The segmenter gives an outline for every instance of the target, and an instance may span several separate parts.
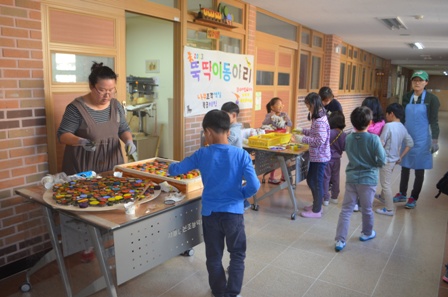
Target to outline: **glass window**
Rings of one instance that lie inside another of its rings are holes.
[[[309,55],[307,54],[301,54],[300,57],[300,63],[299,82],[299,89],[307,89],[308,81],[308,75],[309,59]]]
[[[345,83],[346,81],[345,89],[346,91],[350,90],[349,86],[350,82],[352,66],[351,63],[349,65],[348,63],[346,76]]]
[[[339,90],[343,90],[344,88],[345,72],[345,63],[341,63],[340,65],[340,69],[339,84]]]
[[[361,84],[361,90],[364,90],[365,88],[365,82],[366,68],[364,68],[362,69]]]
[[[311,37],[310,36],[310,32],[308,31],[303,31],[301,35],[301,43],[304,45],[308,45],[308,46],[310,45],[310,41]]]
[[[319,36],[313,36],[313,46],[322,48],[323,46],[323,38]]]
[[[231,53],[235,53],[240,54],[241,52],[241,40],[239,39],[233,38],[226,36],[221,35],[220,37],[220,41],[219,46],[220,51]]]
[[[274,85],[274,72],[266,71],[257,71],[256,84],[259,85]]]
[[[290,74],[288,73],[283,73],[279,72],[278,75],[278,81],[277,85],[285,86],[289,86],[290,84]]]
[[[354,50],[353,58],[356,59],[358,58],[358,51],[356,50]]]
[[[225,6],[228,11],[228,12],[232,17],[232,21],[236,23],[243,24],[243,11],[241,8],[230,5],[224,2],[221,2],[220,4],[222,8],[223,7]]]
[[[320,80],[321,62],[321,58],[319,57],[312,57],[312,64],[311,83],[311,89],[319,89],[320,87]]]
[[[352,68],[352,73],[351,88],[350,90],[355,90],[356,84],[356,67],[354,64]]]
[[[297,27],[291,24],[272,17],[257,11],[256,26],[256,30],[262,32],[280,37],[291,40],[296,41],[297,37]]]
[[[351,59],[353,56],[353,51],[350,47],[348,51],[348,55]]]
[[[187,9],[188,11],[199,12],[200,8],[200,6],[203,8],[213,9],[213,0],[188,0]],[[158,1],[164,2],[164,0],[160,0]]]
[[[51,53],[52,67],[52,82],[69,83],[84,83],[88,82],[88,77],[92,71],[90,69],[94,61],[98,63],[103,63],[103,65],[108,66],[112,69],[114,69],[114,58],[110,57],[87,56],[78,54],[56,53]]]
[[[343,55],[347,55],[347,47],[346,46],[342,46],[341,53]]]
[[[213,39],[208,39],[207,37],[207,33],[203,31],[188,29],[187,32],[187,45],[192,47],[204,49],[215,50],[215,40]]]

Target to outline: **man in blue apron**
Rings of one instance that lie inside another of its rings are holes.
[[[405,208],[412,209],[416,207],[416,203],[419,197],[424,179],[424,175],[425,169],[432,169],[433,165],[432,154],[439,150],[438,143],[439,130],[438,119],[438,112],[440,105],[439,99],[434,94],[427,92],[425,88],[428,83],[428,74],[424,71],[418,70],[411,76],[412,91],[404,95],[402,104],[405,108],[405,126],[414,141],[414,147],[405,155],[401,161],[402,171],[401,170],[400,192],[395,195],[394,202],[403,202],[407,201]],[[414,169],[415,173],[414,185],[409,198],[406,197],[410,173],[410,169]]]

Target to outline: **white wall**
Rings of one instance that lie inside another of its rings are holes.
[[[171,22],[151,17],[127,13],[126,22],[126,76],[131,75],[141,77],[152,77],[157,76],[159,81],[159,85],[156,89],[158,93],[158,98],[153,101],[157,103],[157,114],[158,130],[164,124],[158,156],[173,159],[173,154],[172,123],[167,119],[172,118],[172,110],[169,110],[168,99],[173,97],[173,48],[174,24]],[[160,73],[146,73],[145,68],[145,60],[160,59]],[[154,127],[146,127],[146,132],[152,132]],[[152,120],[148,120],[148,124],[151,124]]]

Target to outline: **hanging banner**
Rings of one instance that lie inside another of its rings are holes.
[[[250,55],[232,54],[219,51],[206,50],[189,47],[184,47],[184,65],[185,105],[184,116],[187,117],[204,114],[213,109],[220,109],[225,102],[232,101],[239,105],[240,109],[252,108],[253,104],[253,63],[254,57]]]

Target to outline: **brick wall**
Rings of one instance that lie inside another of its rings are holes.
[[[0,267],[13,263],[50,247],[47,237],[41,210],[37,205],[28,203],[14,193],[15,189],[35,184],[47,173],[47,154],[45,108],[43,73],[43,62],[40,2],[28,0],[0,0],[0,42],[2,46],[0,52],[0,230]]]

